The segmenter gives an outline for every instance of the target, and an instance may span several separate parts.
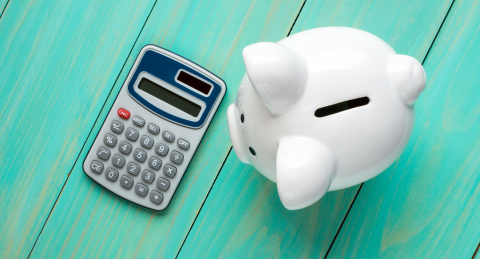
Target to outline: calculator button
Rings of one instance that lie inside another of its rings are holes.
[[[189,149],[190,145],[190,143],[189,142],[185,140],[180,138],[179,140],[178,138],[177,145],[181,148],[187,150]]]
[[[169,148],[165,145],[166,144],[158,143],[155,148],[155,152],[160,155],[163,156],[165,156],[168,152]]]
[[[157,125],[150,123],[148,126],[148,131],[152,133],[153,134],[157,135],[160,131],[160,129]]]
[[[167,164],[166,164],[163,170],[164,174],[172,178],[176,175],[177,170],[174,166]]]
[[[123,153],[128,155],[131,151],[132,150],[132,146],[128,143],[123,141],[119,143],[118,150]]]
[[[139,136],[139,132],[134,129],[130,128],[128,128],[125,133],[125,136],[129,139],[133,141],[136,141],[137,140]]]
[[[103,170],[104,166],[101,162],[94,160],[93,162],[92,160],[91,166],[91,170],[95,173],[100,174]]]
[[[134,182],[135,181],[131,178],[127,176],[122,176],[120,182],[121,186],[123,186],[125,188],[130,189],[132,186]]]
[[[135,191],[138,195],[142,196],[146,196],[146,195],[148,192],[148,187],[142,184],[138,183],[137,183],[135,187]]]
[[[167,191],[169,187],[170,183],[169,181],[161,177],[157,179],[156,186],[160,189],[164,191]]]
[[[162,134],[163,138],[168,141],[171,142],[173,142],[175,138],[175,135],[173,133],[166,131],[165,130]]]
[[[163,199],[163,195],[160,193],[156,191],[152,191],[149,197],[151,201],[157,204],[160,204],[161,203]]]
[[[134,124],[140,127],[143,127],[145,124],[145,120],[142,118],[138,116],[134,116],[132,120]]]
[[[100,158],[104,160],[107,160],[108,159],[110,155],[110,151],[107,149],[103,147],[99,147],[97,151],[97,156]]]
[[[124,127],[123,123],[122,123],[118,121],[114,120],[111,124],[110,129],[111,127],[111,130],[117,133],[121,133],[123,131]]]
[[[146,169],[142,172],[141,178],[146,182],[151,183],[153,182],[155,178],[155,174],[152,172]]]
[[[162,162],[163,161],[158,158],[153,156],[151,157],[150,157],[148,161],[148,165],[152,168],[157,170],[161,167],[162,163]]]
[[[170,159],[175,163],[180,164],[183,160],[184,157],[183,154],[177,151],[172,151],[172,153],[170,155]]]
[[[123,118],[126,119],[128,119],[130,116],[130,112],[122,108],[121,107],[118,111],[118,115]]]
[[[140,166],[132,162],[129,162],[127,165],[126,169],[128,173],[132,174],[133,175],[138,175],[139,172],[141,168]]]
[[[143,137],[142,135],[141,142],[140,140],[141,145],[145,147],[150,149],[153,145],[154,144],[154,140],[153,139],[149,137],[144,135]]]
[[[123,156],[118,155],[114,155],[112,159],[112,163],[117,167],[122,168],[124,166],[125,162],[125,158],[121,157]]]
[[[104,140],[103,140],[105,144],[111,147],[114,147],[117,142],[117,138],[116,137],[112,135],[107,133],[104,138]]]
[[[107,168],[106,172],[105,173],[106,178],[111,181],[116,181],[118,177],[119,173],[115,170],[111,168]]]
[[[134,158],[138,161],[143,162],[146,160],[147,154],[145,151],[138,149],[136,149],[133,154]]]

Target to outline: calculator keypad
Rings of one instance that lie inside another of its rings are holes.
[[[115,170],[111,168],[107,168],[107,170],[105,172],[105,176],[108,180],[112,181],[116,181],[118,177],[119,174],[118,171]]]
[[[141,168],[138,164],[131,162],[130,161],[127,165],[126,170],[127,168],[127,172],[133,175],[138,175],[139,171],[140,173]]]
[[[157,135],[160,131],[160,129],[157,125],[150,123],[148,126],[148,131],[153,134]]]
[[[149,158],[148,163],[149,166],[154,169],[157,170],[161,167],[162,163],[162,160],[156,157],[153,156]]]
[[[124,124],[116,120],[114,120],[111,124],[110,129],[111,127],[111,130],[119,134],[123,131],[124,127]]]
[[[169,148],[169,147],[164,144],[160,143],[158,143],[155,148],[155,152],[160,155],[162,156],[166,156],[167,152],[168,154]]]
[[[152,172],[146,169],[142,172],[141,178],[142,176],[142,180],[143,180],[148,183],[152,183],[153,182],[155,178],[155,174]]]
[[[100,162],[95,160],[93,161],[92,162],[90,167],[94,173],[100,174],[103,170],[104,165]]]
[[[156,183],[157,188],[158,188],[164,191],[167,191],[170,185],[170,182],[164,178],[160,177],[159,177]]]
[[[185,150],[188,150],[190,146],[190,143],[189,142],[185,140],[180,138],[179,140],[178,138],[177,144],[179,147]]]
[[[128,143],[124,141],[123,141],[119,143],[118,150],[124,154],[128,155],[131,151],[133,146]]]
[[[132,120],[134,124],[140,127],[143,127],[145,124],[145,120],[142,118],[138,116],[134,116]]]
[[[176,167],[172,166],[173,165],[166,164],[163,170],[163,173],[168,176],[172,178],[175,176],[177,171]]]
[[[163,199],[163,195],[160,193],[156,191],[152,191],[149,198],[150,198],[151,201],[157,204],[160,204]]]
[[[122,186],[127,189],[129,189],[133,186],[134,180],[131,178],[127,176],[122,176],[120,180],[120,182],[121,186]]]

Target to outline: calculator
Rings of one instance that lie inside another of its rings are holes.
[[[144,207],[156,210],[163,210],[168,206],[178,186],[226,92],[226,86],[223,80],[200,66],[189,60],[155,45],[146,45],[140,52],[83,163],[83,168],[86,175],[107,189],[121,197]]]

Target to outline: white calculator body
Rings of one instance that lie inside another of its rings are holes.
[[[132,202],[154,210],[163,210],[168,206],[215,113],[226,92],[226,85],[220,78],[196,64],[180,56],[154,45],[147,45],[140,52],[93,144],[83,164],[84,171],[90,178],[114,193]]]

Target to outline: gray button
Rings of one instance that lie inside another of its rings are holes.
[[[173,166],[168,164],[167,163],[164,167],[163,171],[165,175],[166,175],[172,178],[176,175],[177,169]]]
[[[112,120],[111,127],[110,125],[111,130],[117,133],[121,133],[123,131],[124,127],[123,123],[120,122],[116,120],[114,120],[113,122]]]
[[[171,142],[173,142],[175,138],[175,135],[173,133],[166,131],[165,130],[162,134],[163,138],[168,141]]]
[[[152,133],[153,134],[157,135],[160,131],[160,129],[157,125],[150,123],[148,126],[148,131]]]
[[[153,146],[154,142],[154,140],[153,139],[149,137],[144,135],[144,137],[143,135],[140,141],[141,145],[147,148],[151,148]]]
[[[111,168],[107,168],[106,172],[105,173],[106,178],[111,181],[116,181],[118,177],[119,173],[115,170]]]
[[[134,129],[130,128],[128,128],[125,133],[125,136],[129,139],[133,141],[136,141],[137,140],[139,136],[139,132]]]
[[[117,138],[116,137],[112,135],[107,133],[104,138],[104,140],[103,140],[105,144],[111,147],[114,147],[117,142]]]
[[[142,173],[141,178],[142,176],[142,179],[146,182],[151,183],[153,182],[155,178],[155,174],[154,173],[150,171],[145,169]]]
[[[161,177],[156,181],[156,186],[160,189],[164,191],[167,191],[169,187],[170,183],[169,181]]]
[[[134,158],[138,161],[143,162],[146,160],[147,154],[145,151],[138,149],[136,149],[133,154]]]
[[[165,145],[166,144],[158,143],[155,148],[155,152],[160,155],[164,156],[168,153],[169,147]]]
[[[123,156],[118,155],[114,155],[112,159],[112,164],[116,166],[117,167],[122,168],[124,166],[125,162],[125,158],[121,157]]]
[[[131,151],[132,150],[132,146],[128,143],[123,141],[119,143],[118,150],[123,153],[128,155]]]
[[[142,196],[146,196],[146,195],[148,192],[148,187],[142,184],[138,183],[137,183],[135,187],[135,191],[138,195]]]
[[[163,161],[158,158],[153,156],[149,158],[148,165],[152,168],[157,170],[161,167],[162,163],[162,162]]]
[[[161,203],[163,199],[163,195],[160,193],[156,191],[152,191],[150,195],[149,196],[150,200],[155,203],[158,204],[160,204]]]
[[[120,182],[121,186],[126,187],[124,188],[130,189],[132,186],[134,182],[135,181],[131,178],[127,176],[122,176]]]
[[[128,173],[132,174],[133,175],[138,175],[139,172],[141,168],[140,166],[132,162],[129,162],[127,165],[126,169]]]
[[[170,155],[170,159],[175,163],[180,164],[182,162],[184,157],[183,154],[177,151],[172,151]]]
[[[104,160],[107,160],[108,159],[110,155],[110,151],[107,149],[103,147],[99,147],[97,151],[97,156],[100,158]]]
[[[140,127],[143,127],[145,124],[145,120],[142,118],[138,116],[134,116],[132,120],[134,124]]]
[[[95,173],[100,174],[103,170],[104,166],[101,162],[94,160],[93,162],[92,160],[91,166],[91,170]]]
[[[179,140],[178,138],[177,145],[181,148],[187,150],[189,149],[190,145],[190,143],[189,142],[185,140],[180,138]]]

